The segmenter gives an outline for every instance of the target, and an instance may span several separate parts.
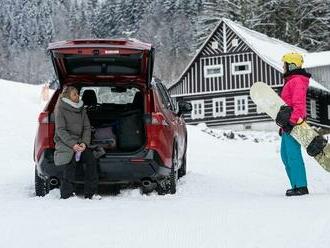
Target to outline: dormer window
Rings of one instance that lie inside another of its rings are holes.
[[[218,41],[213,41],[212,44],[212,49],[216,50],[219,49],[219,45]]]
[[[233,41],[231,42],[233,47],[237,47],[238,45],[238,39],[234,38],[236,39],[231,40]]]

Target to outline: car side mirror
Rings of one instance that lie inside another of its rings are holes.
[[[181,101],[179,102],[178,103],[178,109],[179,107],[178,115],[181,116],[183,114],[190,113],[192,110],[192,104],[187,102]]]

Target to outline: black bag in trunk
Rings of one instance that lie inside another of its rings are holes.
[[[129,113],[125,113],[125,116],[120,118],[119,123],[117,136],[118,140],[118,146],[119,150],[126,151],[134,151],[138,149],[144,145],[145,141],[145,133],[143,120],[143,116],[140,111],[136,111]]]

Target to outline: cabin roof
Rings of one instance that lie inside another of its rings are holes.
[[[309,87],[310,87],[324,91],[329,92],[330,94],[330,90],[325,87],[316,81],[312,78],[310,78],[309,83]]]
[[[258,56],[270,65],[279,71],[283,73],[283,63],[281,59],[284,53],[295,52],[303,54],[305,62],[304,65],[305,68],[310,68],[330,65],[330,51],[310,53],[306,50],[277,39],[273,38],[261,33],[247,28],[235,22],[225,18],[222,18],[200,48],[197,50],[195,55],[191,61],[180,76],[177,81],[170,86],[170,88],[177,84],[182,78],[187,71],[196,60],[199,55],[202,51],[211,38],[221,25],[223,22],[237,34]],[[329,92],[329,90],[324,87],[313,79],[310,86],[314,88],[321,89]]]
[[[322,52],[318,52],[310,53],[306,54],[304,59],[305,61],[304,63],[306,68],[311,68],[315,67],[328,66],[330,65],[330,51],[324,51]]]
[[[267,62],[278,70],[282,71],[282,64],[281,57],[286,53],[293,52],[297,52],[303,54],[304,58],[304,67],[309,68],[330,65],[330,51],[316,52],[309,52],[306,50],[298,47],[277,39],[273,38],[259,32],[244,27],[237,23],[227,19],[223,19],[226,24],[239,35],[242,40],[249,45],[252,50]]]
[[[226,24],[260,57],[266,62],[278,70],[282,72],[283,70],[282,65],[283,67],[283,63],[281,59],[284,53],[295,52],[304,54],[308,52],[307,51],[298,47],[277,39],[268,36],[259,32],[246,28],[235,22],[227,19],[223,19]]]

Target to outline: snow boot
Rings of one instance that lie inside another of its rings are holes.
[[[93,194],[91,195],[90,193],[89,195],[85,195],[85,199],[96,200],[100,200],[103,198],[99,195],[97,194]]]
[[[302,195],[309,194],[308,188],[306,187],[300,187],[296,188],[290,189],[286,191],[286,196],[298,196]]]
[[[65,195],[61,195],[60,199],[65,199],[72,198],[76,197],[76,195],[73,191],[73,193]]]

